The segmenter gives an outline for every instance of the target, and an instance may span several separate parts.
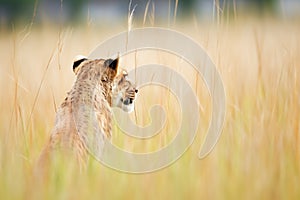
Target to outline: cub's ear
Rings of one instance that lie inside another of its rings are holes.
[[[79,55],[75,57],[73,64],[73,71],[76,75],[77,73],[79,68],[78,68],[83,61],[87,60],[87,57],[80,55]]]
[[[122,74],[125,78],[126,77],[128,76],[128,72],[124,69],[122,70]]]
[[[119,57],[113,60],[111,59],[107,59],[105,62],[105,66],[107,66],[112,69],[117,71],[119,62]]]

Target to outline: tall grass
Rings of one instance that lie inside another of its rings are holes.
[[[17,28],[12,32],[0,32],[1,75],[0,84],[1,91],[0,138],[0,199],[300,199],[300,105],[299,101],[300,29],[295,23],[283,23],[276,21],[237,21],[233,24],[219,28],[200,24],[197,29],[189,23],[179,24],[177,29],[189,34],[205,47],[220,71],[225,85],[227,96],[227,115],[222,136],[213,152],[205,160],[198,160],[197,155],[209,123],[211,108],[209,95],[201,79],[193,74],[186,64],[163,53],[143,52],[130,55],[122,60],[121,64],[129,69],[147,62],[150,56],[160,63],[172,66],[189,80],[197,92],[202,108],[198,110],[201,114],[201,120],[196,140],[189,150],[173,165],[153,173],[138,175],[123,173],[108,168],[91,159],[87,171],[79,174],[62,166],[52,174],[48,180],[37,184],[31,174],[34,163],[47,139],[53,126],[56,108],[63,99],[73,83],[72,60],[77,54],[88,54],[96,45],[111,35],[120,32],[121,28],[109,31],[90,26],[88,32],[83,28],[64,28],[59,35],[59,27],[48,25],[38,28],[32,27],[30,34],[24,39],[24,33]],[[147,152],[156,150],[168,144],[174,136],[173,132],[180,119],[175,98],[168,90],[158,87],[141,88],[136,105],[136,117],[131,116],[137,123],[144,125],[150,122],[147,110],[154,103],[162,104],[166,109],[168,120],[165,129],[158,135],[148,140],[139,141],[126,136],[120,130],[115,129],[113,143],[127,150],[135,152]],[[183,123],[189,124],[183,119]]]

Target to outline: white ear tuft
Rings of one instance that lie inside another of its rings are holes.
[[[87,60],[87,57],[81,56],[83,55],[79,55],[75,57],[73,64],[73,70],[76,75],[77,73],[80,65],[83,61]]]
[[[82,55],[78,55],[74,58],[73,63],[75,62],[83,59],[87,59],[87,57]]]
[[[122,69],[122,72],[123,76],[128,76],[128,72],[124,69]]]

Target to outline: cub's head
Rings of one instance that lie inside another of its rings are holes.
[[[92,85],[98,88],[100,85],[102,95],[111,107],[112,103],[112,84],[117,74],[118,70],[119,58],[113,59],[89,59],[82,56],[78,56],[74,61],[73,66],[73,70],[77,77],[76,80],[75,87],[82,88],[85,84]]]
[[[114,79],[117,74],[119,61],[119,58],[113,59],[89,59],[83,56],[78,56],[74,59],[73,66],[73,70],[77,77],[78,78],[86,79],[90,79],[94,77],[99,78],[100,78],[101,82],[105,83],[109,83],[113,82]]]
[[[136,94],[138,91],[135,86],[128,78],[128,74],[126,70],[122,70],[115,78],[113,83],[112,92],[112,107],[118,107],[122,109],[124,111],[129,113],[133,111],[134,109],[134,101],[136,98]]]

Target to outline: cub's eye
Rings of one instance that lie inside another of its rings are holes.
[[[127,88],[131,85],[127,82],[125,82],[123,85],[123,87]]]

